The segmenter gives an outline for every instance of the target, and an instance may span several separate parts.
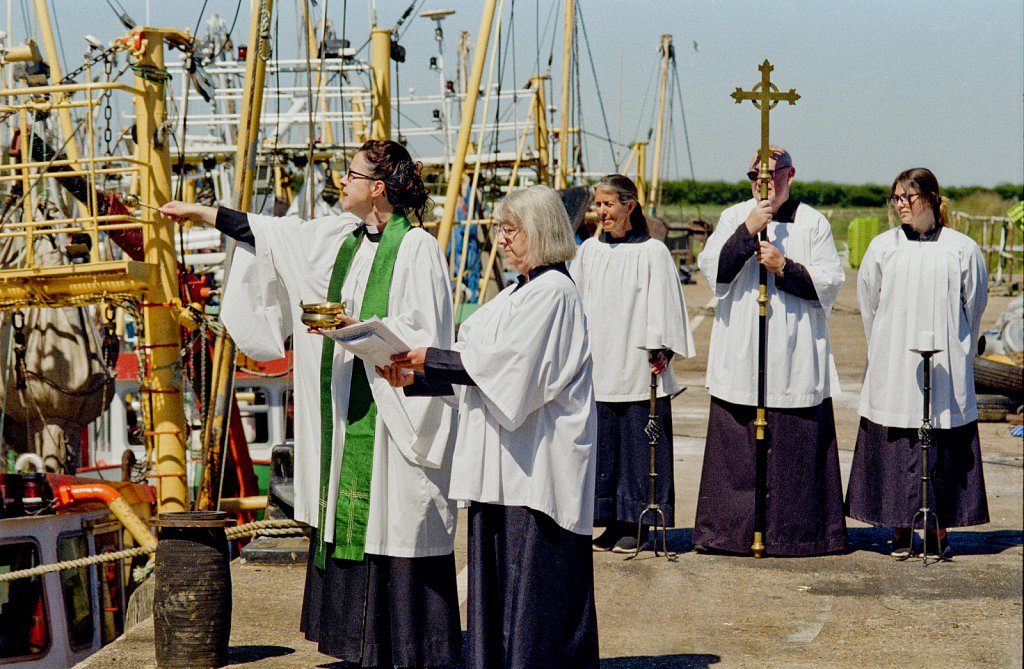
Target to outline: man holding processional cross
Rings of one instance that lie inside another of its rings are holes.
[[[761,66],[762,81],[749,92],[737,89],[733,96],[737,103],[751,99],[761,112],[763,142],[747,168],[753,199],[727,208],[697,261],[718,301],[713,325],[706,380],[712,398],[692,543],[703,549],[760,555],[811,555],[845,550],[846,534],[832,398],[841,392],[825,322],[845,278],[828,220],[814,209],[789,197],[795,170],[789,151],[769,144],[768,111],[780,101],[796,102],[796,92],[780,93],[769,77],[773,68],[766,60]]]

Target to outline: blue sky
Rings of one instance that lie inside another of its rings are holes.
[[[796,106],[781,105],[772,116],[772,140],[791,149],[801,179],[856,183],[889,183],[902,168],[929,166],[946,185],[1024,183],[1024,4],[1016,0],[828,0],[777,0],[769,3],[750,0],[581,0],[580,7],[598,80],[595,87],[586,45],[580,45],[580,67],[583,125],[591,134],[584,142],[586,168],[597,172],[613,169],[597,98],[599,89],[614,142],[624,144],[639,138],[652,126],[661,33],[672,34],[696,178],[739,180],[759,139],[759,117],[751,104],[736,105],[729,95],[737,85],[747,89],[759,80],[758,63],[769,58],[781,89],[795,87],[802,97]],[[504,21],[515,12],[515,68],[506,57],[506,85],[526,82],[538,55],[536,34],[541,33],[540,59],[545,68],[554,32],[556,36],[551,70],[557,88],[561,75],[561,0],[505,0]],[[106,42],[124,32],[105,0],[50,0],[71,67],[80,59],[88,32]],[[438,82],[426,63],[436,51],[431,20],[412,19],[401,40],[409,55],[400,73],[403,91],[435,92]],[[203,0],[119,0],[136,21],[144,23],[148,8],[151,23],[194,29]],[[417,11],[452,7],[457,13],[445,21],[447,65],[453,69],[458,31],[469,30],[475,41],[482,0],[418,0]],[[347,32],[354,45],[360,45],[368,34],[369,8],[363,0],[317,0],[318,13],[325,7],[340,33],[343,7],[348,7]],[[690,176],[679,104],[677,100],[665,178]],[[277,1],[281,53],[296,53],[294,26],[300,0]],[[391,27],[411,0],[378,0],[375,11],[381,27]],[[32,4],[27,0],[2,5],[6,30],[8,6],[13,6],[11,22],[15,42],[25,36],[22,8]],[[230,23],[238,0],[206,0],[205,18],[216,11]],[[235,32],[236,43],[245,42],[250,1],[244,0]]]

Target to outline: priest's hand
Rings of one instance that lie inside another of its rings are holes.
[[[394,366],[409,369],[416,371],[424,371],[425,358],[427,350],[426,346],[421,348],[413,349],[409,351],[391,356],[391,360]]]
[[[664,372],[668,365],[668,360],[663,352],[658,352],[651,358],[650,363],[651,373],[654,374],[659,375]]]
[[[407,371],[396,365],[390,365],[383,368],[375,366],[376,373],[387,381],[392,387],[402,387],[410,385],[414,382],[415,378],[414,372]]]
[[[773,213],[770,200],[761,200],[748,215],[744,223],[748,231],[752,235],[756,235],[762,230],[766,228],[772,219]]]
[[[759,263],[765,266],[768,271],[781,276],[786,261],[782,254],[772,243],[765,241],[760,241],[757,256]]]
[[[159,209],[162,216],[173,219],[177,221],[189,221],[195,223],[200,223],[212,226],[216,223],[217,209],[212,207],[172,200],[162,205]]]

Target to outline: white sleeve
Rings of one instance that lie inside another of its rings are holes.
[[[533,288],[526,299],[517,300],[512,296],[501,320],[500,336],[472,342],[462,342],[462,360],[467,372],[474,381],[489,409],[504,429],[515,430],[536,410],[559,397],[589,358],[589,345],[585,330],[585,319],[579,300],[551,281]]]
[[[664,347],[669,349],[682,358],[692,357],[695,353],[695,347],[687,313],[677,267],[668,248],[660,242],[651,245],[653,250],[649,257],[650,262],[647,311],[647,340],[644,345],[648,348]]]
[[[812,259],[810,263],[805,266],[810,276],[820,303],[826,314],[830,312],[837,298],[845,277],[840,258],[837,251],[829,222],[822,216],[815,231],[811,249]]]
[[[980,330],[980,323],[987,304],[988,294],[987,288],[988,282],[988,274],[984,256],[977,244],[972,242],[966,254],[961,272],[961,295],[962,305],[971,334],[972,340],[972,351],[976,351]]]
[[[879,236],[870,244],[863,257],[857,275],[857,296],[866,338],[869,348],[873,329],[873,324],[880,300],[881,280],[881,259],[878,250],[883,237]]]

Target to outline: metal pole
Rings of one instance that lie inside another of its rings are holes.
[[[638,194],[638,204],[642,207],[646,206],[647,200],[646,194],[647,192],[647,170],[646,155],[647,141],[639,141],[635,143],[636,153],[636,183]]]
[[[668,66],[673,48],[672,35],[666,34],[661,37],[662,66],[659,89],[659,100],[652,167],[652,174],[648,202],[651,215],[657,215],[657,211],[660,200],[660,178],[661,160],[668,73]]]
[[[273,9],[273,0],[253,0],[242,102],[235,167],[234,184],[235,209],[246,213],[251,205],[253,181],[256,163],[266,64],[263,54],[269,54],[269,31],[270,19]],[[233,398],[236,347],[225,330],[216,337],[211,368],[210,391],[206,409],[202,442],[204,461],[197,508],[212,509],[217,507],[225,443],[228,437],[228,421]],[[227,283],[234,246],[233,240],[225,238],[225,263],[223,283]]]
[[[437,237],[442,250],[446,250],[460,192],[466,157],[486,55],[497,0],[486,0],[481,19],[471,73],[465,100],[461,111],[460,128],[456,146],[456,151],[446,192],[443,213]]]
[[[379,140],[390,140],[391,132],[390,41],[392,32],[388,29],[374,28],[371,33],[371,64],[372,74],[371,99],[371,124],[370,139]]]
[[[150,403],[148,436],[153,440],[159,513],[182,511],[189,507],[185,463],[186,457],[183,430],[185,423],[181,382],[180,353],[180,329],[177,321],[178,281],[174,247],[174,222],[160,216],[153,209],[143,208],[140,215],[143,220],[145,262],[154,268],[154,284],[142,307],[145,341],[151,373],[147,384],[140,390]],[[144,93],[135,97],[138,162],[149,167],[140,171],[139,195],[141,202],[165,202],[170,199],[170,158],[167,132],[161,128],[166,119],[164,82],[135,74],[134,87]],[[132,33],[141,36],[142,50],[139,54],[139,65],[159,71],[164,69],[163,39],[165,35],[181,33],[138,27]]]
[[[53,34],[46,0],[34,0],[34,7],[41,34],[46,59],[50,69],[50,81],[56,85],[63,77]],[[58,121],[63,135],[66,142],[64,151],[69,160],[77,164],[79,157],[78,146],[76,140],[70,138],[75,134],[69,108],[59,103],[69,102],[64,93],[56,93],[54,102],[58,104]]]
[[[566,188],[568,171],[568,153],[569,131],[571,65],[574,21],[574,10],[575,0],[565,0],[563,42],[562,92],[561,98],[560,123],[558,154],[558,165],[555,188],[561,190]]]
[[[539,184],[550,185],[550,161],[548,137],[549,131],[547,121],[547,114],[545,94],[545,88],[546,76],[535,76],[530,78],[530,85],[534,92],[534,96],[531,102],[531,111],[534,116],[534,139],[538,155],[537,174]]]

